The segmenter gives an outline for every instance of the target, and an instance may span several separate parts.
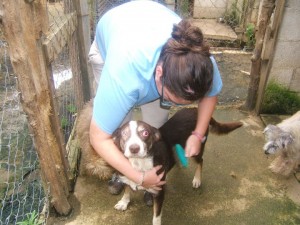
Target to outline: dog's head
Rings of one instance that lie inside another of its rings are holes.
[[[119,128],[112,134],[114,142],[120,150],[124,153],[125,157],[130,158],[143,158],[148,156],[150,150],[153,144],[161,138],[159,130],[142,121],[129,121]]]
[[[287,132],[284,131],[277,126],[273,125],[268,125],[264,130],[265,137],[267,142],[263,147],[265,154],[274,154],[280,150],[282,150],[287,149],[288,145],[290,145],[294,140],[293,135],[292,137],[291,133]]]

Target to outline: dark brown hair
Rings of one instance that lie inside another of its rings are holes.
[[[165,85],[171,93],[178,97],[191,101],[199,100],[204,97],[211,87],[213,76],[213,66],[210,57],[209,46],[203,41],[203,34],[199,27],[194,26],[187,20],[182,20],[180,23],[173,26],[172,37],[168,39],[168,40],[162,49],[159,60],[162,64],[163,71],[163,75],[165,79]]]

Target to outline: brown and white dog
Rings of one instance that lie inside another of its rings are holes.
[[[167,172],[171,170],[175,162],[174,156],[172,152],[172,148],[168,148],[165,142],[161,138],[159,130],[142,121],[131,121],[126,123],[115,131],[113,134],[114,141],[118,148],[122,151],[124,155],[130,162],[133,167],[137,170],[145,172],[158,165],[163,165],[158,174],[165,170],[164,176],[161,180],[165,180]],[[163,186],[161,191],[150,188],[146,189],[130,180],[124,176],[119,175],[119,179],[125,184],[125,190],[122,199],[115,205],[115,209],[123,211],[126,210],[130,201],[130,197],[131,189],[135,191],[140,190],[145,190],[153,195],[153,225],[161,225],[161,211],[164,198],[164,194],[165,190]]]
[[[173,147],[176,144],[180,144],[184,146],[187,139],[195,128],[197,117],[197,108],[184,108],[176,113],[173,117],[164,124],[159,130],[141,121],[131,121],[125,124],[114,132],[113,137],[115,143],[129,160],[134,168],[140,171],[147,171],[158,165],[162,165],[162,169],[158,173],[165,171],[165,175],[161,180],[165,180],[167,172],[169,172],[175,163]],[[126,210],[130,200],[130,188],[133,190],[145,190],[153,194],[153,224],[157,225],[161,224],[161,211],[164,199],[165,188],[163,185],[162,190],[158,191],[151,189],[146,189],[140,186],[121,175],[120,180],[127,185],[123,197],[115,206],[116,209],[121,210]],[[212,118],[210,122],[210,131],[219,134],[226,134],[243,125],[241,122],[223,123],[219,123]],[[199,188],[201,183],[201,176],[203,157],[202,159],[206,140],[202,144],[202,149],[200,154],[194,157],[197,163],[197,167],[193,182],[193,188]],[[209,128],[206,133],[208,136]]]
[[[267,142],[263,147],[265,154],[275,154],[277,155],[269,167],[272,172],[288,177],[293,173],[300,171],[300,111],[299,111],[289,118],[276,125],[268,125],[264,130],[265,137]]]
[[[184,147],[187,139],[195,128],[197,119],[197,108],[184,108],[175,113],[175,115],[164,124],[159,130],[141,121],[131,121],[118,128],[113,134],[113,138],[115,143],[137,170],[146,171],[157,165],[163,166],[159,172],[165,171],[164,180],[168,171],[174,166],[175,160],[173,146],[176,144],[180,144]],[[85,171],[88,175],[95,175],[101,179],[110,178],[114,170],[99,156],[96,153],[89,142],[89,129],[92,113],[92,102],[88,102],[79,116],[77,127],[77,133],[79,140],[82,153],[81,171]],[[226,134],[242,126],[241,122],[220,123],[212,118],[210,121],[210,126],[206,133],[207,137],[209,132],[217,134]],[[130,200],[130,188],[134,190],[144,190],[144,188],[126,178],[120,174],[122,182],[127,184],[123,197],[114,207],[119,210],[126,210]],[[145,190],[152,193],[154,198],[153,217],[153,225],[161,224],[161,211],[164,198],[164,186],[160,192],[152,189]],[[198,156],[193,157],[197,163],[197,168],[194,176],[193,183],[193,188],[199,188],[201,184],[201,179],[203,160],[203,156],[206,140],[202,143],[201,152]]]

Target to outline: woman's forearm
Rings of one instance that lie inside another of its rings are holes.
[[[203,136],[205,135],[207,129],[211,118],[214,111],[215,107],[217,103],[217,96],[212,96],[214,97],[206,97],[201,100],[198,105],[198,111],[197,124],[195,130],[198,133]]]

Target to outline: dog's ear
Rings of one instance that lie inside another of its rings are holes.
[[[113,141],[116,146],[121,150],[120,139],[121,141],[121,128],[118,128],[113,132],[112,137]]]
[[[152,136],[154,136],[154,140],[157,141],[161,139],[161,134],[159,130],[157,128],[153,127],[152,126],[152,131],[154,135]]]
[[[278,138],[279,134],[283,132],[279,127],[275,125],[269,124],[264,130],[263,132],[267,140],[274,140]]]
[[[278,141],[282,147],[283,148],[287,148],[287,146],[291,144],[292,142],[293,144],[294,139],[292,135],[288,132],[284,132],[280,134],[279,137]]]

